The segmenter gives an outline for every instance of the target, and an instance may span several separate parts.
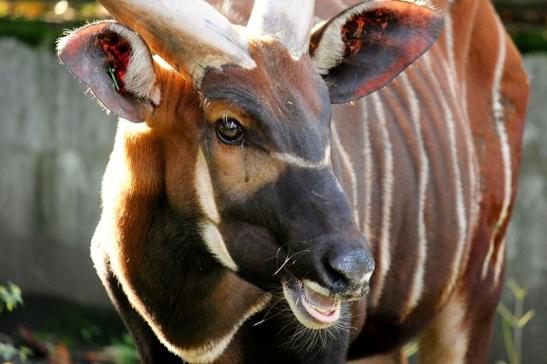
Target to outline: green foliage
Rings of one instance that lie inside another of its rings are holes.
[[[513,35],[513,39],[520,51],[524,53],[537,52],[542,51],[547,53],[547,29],[540,29],[535,31],[531,30],[527,30],[518,32]]]
[[[0,313],[6,310],[10,312],[17,308],[19,306],[23,304],[22,293],[20,288],[12,283],[10,283],[6,286],[0,284]],[[25,363],[32,352],[29,348],[23,346],[18,348],[8,343],[4,343],[0,342],[0,358],[4,361],[9,361],[16,358]]]
[[[21,291],[19,287],[12,283],[10,283],[6,286],[0,285],[0,313],[5,310],[9,311],[13,311],[16,307],[22,305],[23,301]]]
[[[21,347],[17,348],[10,344],[0,343],[0,359],[5,361],[9,361],[18,358],[21,362],[26,362],[30,356],[31,356],[32,352],[29,348],[25,347]]]
[[[403,347],[403,356],[408,359],[412,357],[418,353],[419,349],[418,343],[416,341],[412,341],[408,343]]]
[[[32,46],[47,46],[53,50],[55,42],[64,32],[67,29],[73,29],[84,24],[84,19],[88,17],[88,20],[97,19],[93,12],[84,11],[89,4],[83,4],[79,8],[82,12],[83,17],[76,17],[69,21],[57,22],[40,19],[29,19],[22,17],[17,18],[9,17],[0,17],[0,38],[5,37],[13,37]],[[547,29],[542,26],[510,26],[512,38],[521,52],[525,53],[536,52],[547,52]],[[92,3],[94,7],[96,3]]]
[[[8,18],[0,18],[0,38],[4,37],[12,37],[32,46],[45,46],[50,47],[53,51],[55,42],[64,32],[67,29],[75,28],[82,24],[81,22],[59,23],[53,23],[40,20],[10,19]]]
[[[84,341],[90,343],[98,337],[99,337],[103,334],[103,330],[97,325],[93,324],[80,328],[80,335]]]
[[[524,301],[528,293],[528,289],[519,285],[515,280],[509,279],[507,286],[511,292],[515,301],[514,309],[512,312],[503,302],[499,304],[497,311],[502,321],[504,343],[508,359],[510,364],[521,364],[522,350],[522,332],[525,326],[528,324],[535,314],[534,310],[529,310],[523,313]],[[499,361],[495,364],[508,364],[504,361]]]
[[[139,357],[134,344],[132,338],[129,333],[125,333],[120,340],[113,340],[112,345],[108,347],[105,351],[113,360],[114,364],[133,364],[138,363]]]

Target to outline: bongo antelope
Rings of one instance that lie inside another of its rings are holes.
[[[493,317],[503,281],[505,234],[515,194],[528,85],[520,58],[488,0],[439,1],[434,4],[396,1],[292,0],[223,1],[181,0],[100,0],[118,21],[95,22],[71,33],[59,41],[59,57],[75,76],[86,83],[105,107],[120,116],[114,148],[103,180],[103,213],[92,242],[92,258],[103,284],[132,334],[144,363],[291,363],[337,363],[376,356],[386,362],[405,363],[400,348],[411,339],[418,338],[420,363],[484,363],[487,359]]]

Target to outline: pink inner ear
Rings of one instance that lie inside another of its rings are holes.
[[[366,21],[364,17],[354,15],[341,27],[342,39],[346,46],[346,52],[345,56],[357,54],[360,50],[363,44],[362,35],[365,31]]]
[[[114,70],[114,76],[119,87],[119,93],[126,96],[129,92],[126,89],[124,80],[127,73],[129,63],[131,54],[131,47],[128,41],[115,32],[108,31],[100,34],[96,39],[94,45],[104,53],[108,66]]]
[[[394,13],[385,9],[375,9],[377,10],[367,12],[366,17],[360,14],[356,14],[350,17],[346,23],[341,28],[342,39],[346,46],[345,56],[349,56],[358,54],[365,43],[371,43],[375,42],[375,36],[379,40],[388,26],[392,26],[399,21],[398,20]]]

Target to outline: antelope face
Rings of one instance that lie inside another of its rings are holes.
[[[206,72],[201,84],[206,126],[201,141],[201,149],[204,157],[203,170],[197,174],[208,174],[213,188],[201,190],[201,198],[213,200],[219,212],[217,227],[230,257],[226,258],[226,265],[230,266],[246,279],[269,291],[282,284],[285,297],[300,320],[308,326],[316,328],[331,325],[339,318],[342,300],[360,297],[366,293],[374,264],[367,242],[355,224],[348,201],[333,173],[330,163],[330,104],[328,88],[316,71],[309,57],[294,60],[283,45],[276,41],[254,42],[250,48],[250,54],[257,66],[251,70],[230,66]]]
[[[334,174],[330,162],[331,145],[330,141],[331,103],[344,103],[361,97],[384,85],[430,47],[440,31],[442,19],[435,11],[410,3],[394,1],[372,1],[356,5],[310,31],[314,3],[283,0],[257,2],[246,30],[234,26],[207,4],[196,1],[160,2],[125,1],[101,1],[116,18],[140,33],[144,39],[125,26],[111,22],[90,25],[66,37],[60,44],[60,57],[73,73],[88,84],[104,105],[124,118],[136,122],[144,120],[166,147],[164,165],[160,169],[170,203],[181,210],[192,210],[200,242],[219,263],[266,291],[281,290],[297,319],[305,326],[316,329],[331,326],[339,320],[341,309],[345,302],[365,296],[375,264],[366,239],[356,226],[349,203]],[[167,71],[153,62],[149,46],[179,72]],[[177,16],[182,19],[177,24],[167,20]]]

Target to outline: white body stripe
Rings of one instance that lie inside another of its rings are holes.
[[[499,218],[495,226],[489,246],[486,258],[483,264],[482,275],[482,279],[486,278],[488,272],[488,268],[493,255],[495,244],[495,240],[498,236],[499,230],[508,217],[511,200],[512,190],[511,156],[507,133],[505,124],[505,120],[503,106],[501,102],[501,84],[506,56],[506,45],[505,32],[500,21],[496,18],[498,37],[499,35],[499,51],[494,72],[493,92],[492,97],[493,113],[498,134],[500,141],[500,146],[502,155],[504,179],[504,196],[503,203]]]
[[[453,25],[452,18],[450,12],[446,12],[444,16],[444,32],[446,39],[446,43],[448,59],[448,73],[449,87],[452,95],[456,95],[456,85],[455,81],[456,73],[455,59],[454,48],[453,29]]]
[[[470,191],[469,220],[469,230],[472,234],[479,221],[480,203],[482,198],[480,188],[480,170],[475,147],[473,141],[473,136],[471,132],[471,125],[468,110],[467,87],[466,82],[461,82],[461,95],[463,115],[466,123],[465,131],[465,135],[470,153],[469,158],[470,158],[469,165],[470,181],[471,187]]]
[[[494,277],[493,281],[494,281],[493,287],[498,287],[499,282],[505,258],[505,250],[507,239],[507,237],[504,237],[502,241],[501,241],[497,251],[495,264],[494,269]]]
[[[363,134],[364,139],[363,152],[364,167],[365,173],[365,199],[364,197],[365,202],[363,222],[363,231],[368,238],[370,235],[370,220],[372,200],[372,181],[373,161],[370,140],[370,134],[368,122],[369,122],[367,112],[368,103],[366,98],[364,98],[361,103],[363,114]]]
[[[427,255],[427,242],[425,218],[426,197],[429,175],[429,162],[424,145],[420,122],[421,116],[416,94],[405,72],[399,77],[404,86],[410,103],[411,119],[415,130],[420,158],[419,188],[417,226],[418,226],[417,258],[415,272],[411,284],[411,290],[404,309],[403,317],[407,315],[417,304],[422,294],[424,286],[424,279]]]
[[[449,287],[453,287],[459,277],[462,258],[466,242],[466,233],[467,227],[463,194],[463,189],[460,170],[457,146],[456,134],[454,117],[447,101],[447,98],[441,86],[439,81],[434,74],[429,53],[426,53],[423,57],[430,71],[430,76],[433,80],[435,89],[439,90],[441,104],[444,114],[447,128],[446,128],[450,146],[449,145],[456,189],[455,193],[456,207],[456,213],[458,229],[458,234],[456,250]],[[447,293],[451,292],[450,288],[445,291]]]
[[[508,215],[511,200],[512,188],[511,157],[505,122],[504,110],[501,100],[501,84],[506,56],[506,43],[505,32],[500,21],[496,17],[497,23],[497,30],[500,38],[498,59],[496,63],[492,97],[493,101],[493,110],[497,131],[499,135],[503,162],[504,180],[504,198],[500,217],[496,226],[495,237],[499,229],[506,219]]]
[[[469,159],[468,166],[470,189],[469,214],[469,231],[472,231],[478,220],[480,197],[480,187],[477,183],[477,177],[479,174],[479,168],[476,156],[475,148],[473,142],[473,137],[471,133],[471,127],[468,114],[466,93],[457,90],[457,73],[455,59],[454,43],[453,22],[450,12],[445,13],[445,29],[446,43],[448,58],[447,63],[442,59],[439,60],[444,66],[447,71],[448,81],[452,99],[455,100],[462,100],[461,106],[458,110],[460,115],[459,119],[462,123],[462,129],[464,133],[467,150],[467,154]]]
[[[371,294],[371,305],[374,307],[378,305],[383,289],[386,277],[391,265],[390,239],[391,221],[392,197],[394,179],[393,172],[393,152],[384,112],[382,102],[377,92],[370,95],[370,97],[374,104],[381,130],[384,147],[384,174],[382,178],[382,193],[383,197],[382,206],[382,216],[381,233],[378,252],[379,260],[376,265],[375,273],[375,285],[372,289]]]
[[[336,127],[337,123],[333,120],[331,129],[332,131],[332,141],[336,149],[339,153],[341,157],[344,167],[346,171],[350,177],[351,197],[353,214],[356,221],[359,221],[359,214],[357,202],[358,195],[357,192],[357,181],[354,167],[349,155],[345,150],[340,140]]]

